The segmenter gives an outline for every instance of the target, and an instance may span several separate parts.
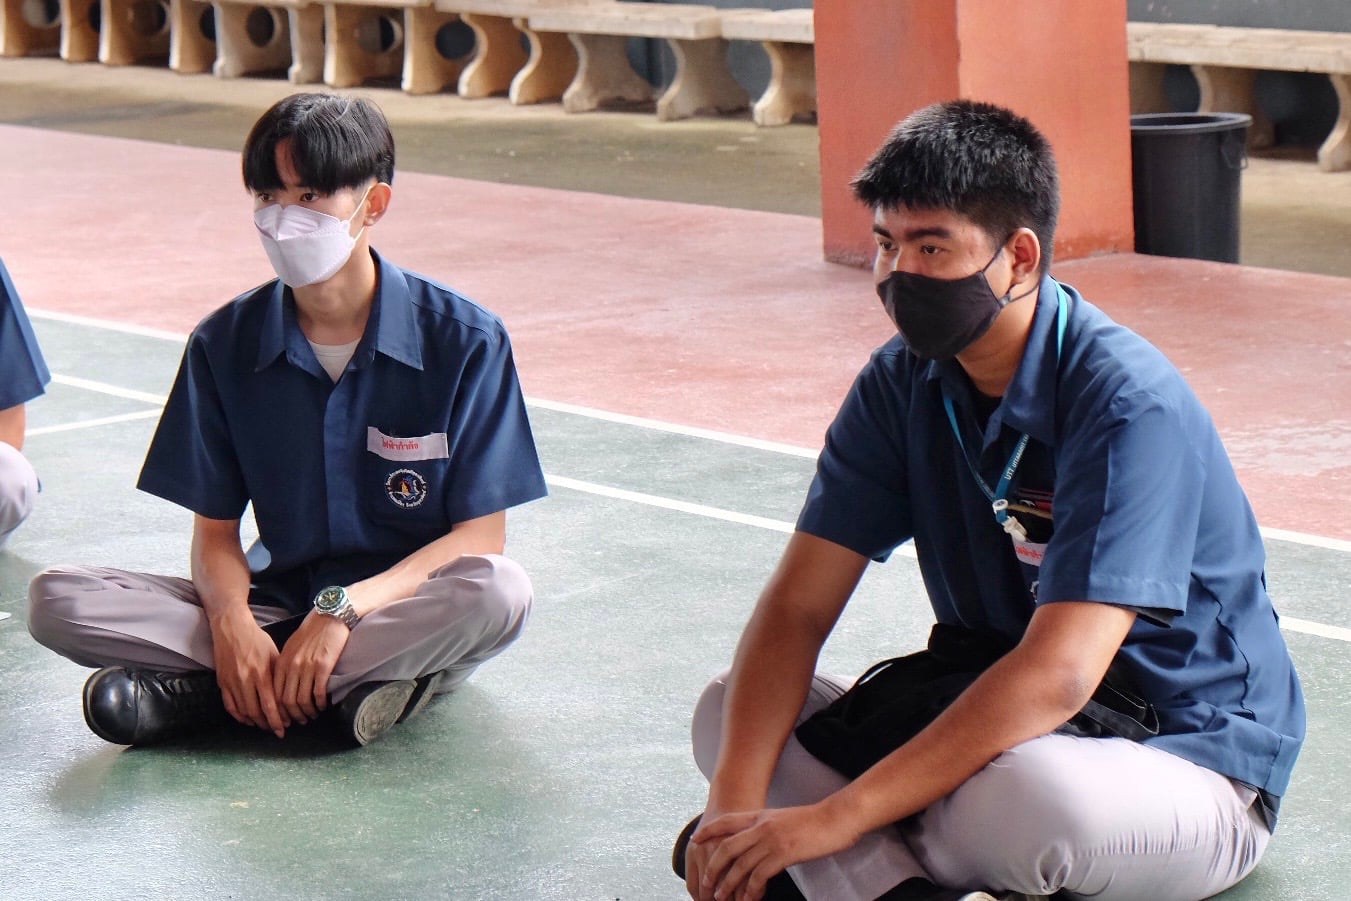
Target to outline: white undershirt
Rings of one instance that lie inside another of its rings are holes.
[[[309,342],[318,361],[336,384],[353,356],[360,339],[341,345],[324,345],[313,342]]]

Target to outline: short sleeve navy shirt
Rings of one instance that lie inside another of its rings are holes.
[[[546,491],[505,327],[494,315],[437,283],[395,267],[373,254],[378,266],[378,288],[365,332],[338,383],[325,372],[298,326],[292,291],[276,280],[238,298],[205,319],[190,336],[178,374],[143,467],[138,487],[211,519],[237,519],[252,502],[262,547],[249,552],[257,584],[277,586],[277,599],[293,609],[304,609],[317,589],[370,577],[449,531],[453,525],[545,496]]]
[[[1146,742],[1261,790],[1270,804],[1285,791],[1306,730],[1302,692],[1265,588],[1263,544],[1252,512],[1210,417],[1177,371],[1150,343],[1112,321],[1071,288],[1044,278],[1025,354],[1005,395],[986,419],[958,362],[921,362],[898,337],[873,353],[829,430],[798,528],[878,560],[913,538],[924,582],[938,622],[997,630],[1016,642],[1037,605],[1065,601],[1099,601],[1139,612],[1120,655],[1160,717],[1161,731]],[[995,486],[1021,434],[1031,437],[1008,498],[1030,534],[1021,554],[999,523],[970,466],[974,465],[989,488]],[[1062,286],[1069,312],[1063,347],[1057,352],[1057,297]],[[944,410],[943,395],[951,397],[968,460]]]
[[[4,264],[0,260],[0,411],[29,402],[43,393],[50,380],[50,375],[17,291]]]

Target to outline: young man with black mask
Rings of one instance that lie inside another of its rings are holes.
[[[1305,731],[1302,693],[1263,582],[1264,553],[1256,522],[1210,418],[1175,368],[1158,351],[1047,274],[1058,207],[1058,181],[1050,146],[1029,122],[997,106],[960,100],[923,109],[903,121],[854,182],[855,195],[874,210],[877,292],[900,334],[873,354],[831,426],[796,530],[741,639],[730,673],[709,685],[694,714],[694,752],[711,785],[704,814],[677,841],[675,864],[695,899],[991,898],[987,892],[1100,899],[1202,899],[1247,876],[1266,847]],[[814,674],[817,656],[867,565],[911,539],[936,620],[929,653],[878,672],[833,707],[852,682]],[[955,660],[972,671],[942,705],[938,681],[908,684]],[[885,715],[867,723],[854,715],[871,707]]]
[[[278,277],[211,314],[194,330],[142,472],[138,487],[194,511],[190,580],[88,567],[55,568],[36,576],[30,587],[30,630],[36,639],[82,665],[102,667],[84,686],[86,723],[102,738],[120,744],[148,744],[192,734],[228,716],[281,737],[333,707],[342,732],[362,745],[420,711],[434,694],[451,690],[518,636],[527,619],[533,591],[523,569],[503,555],[507,508],[543,496],[545,489],[506,332],[497,317],[451,290],[388,262],[369,247],[370,235],[391,206],[395,146],[384,115],[370,102],[323,94],[296,94],[277,103],[258,120],[244,145],[243,172],[258,235]],[[240,542],[240,516],[251,503],[260,538],[246,553]]]

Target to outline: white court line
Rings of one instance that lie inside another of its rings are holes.
[[[1279,618],[1281,628],[1288,631],[1306,634],[1343,641],[1351,642],[1351,629],[1327,625],[1284,615]]]
[[[786,455],[814,459],[818,456],[819,451],[787,444],[748,437],[725,432],[681,425],[650,419],[532,397],[526,397],[528,405],[543,409],[656,431],[703,439]]]
[[[794,523],[739,513],[721,509],[559,476],[546,475],[546,482],[550,485],[599,496],[765,529],[782,533],[794,532]],[[1279,624],[1283,630],[1351,642],[1351,629],[1323,624],[1294,617],[1281,615]],[[917,557],[913,544],[907,543],[897,548],[895,554],[913,559]]]
[[[555,475],[546,475],[547,484],[590,494],[788,534],[795,530],[792,523]],[[783,453],[788,446],[705,430],[695,429],[575,406],[534,400],[534,404],[543,408],[618,423],[689,435]],[[161,405],[166,401],[162,396],[126,389],[100,382],[55,374],[52,381],[68,386]],[[154,409],[28,430],[28,436],[73,430],[158,416],[160,412],[158,406]],[[1286,616],[1281,618],[1281,627],[1289,631],[1351,642],[1351,630]],[[1272,529],[1263,529],[1264,537],[1296,542],[1351,553],[1351,542]],[[914,546],[908,543],[897,548],[896,554],[910,558],[916,558]],[[798,456],[816,454],[800,448],[789,448]]]
[[[808,448],[645,418],[610,412],[582,406],[529,397],[526,403],[539,408],[667,433],[715,441],[797,457],[814,459],[820,451]],[[26,308],[31,317],[81,325],[134,335],[156,338],[184,343],[188,335],[76,315]],[[1351,554],[1351,541],[1289,530],[1261,527],[1260,532],[1264,539],[1282,541]],[[163,398],[153,402],[163,403]]]
[[[1351,553],[1351,541],[1280,529],[1260,527],[1259,531],[1265,539],[1278,540],[1347,553]]]
[[[106,425],[159,417],[161,413],[160,407],[135,412],[30,429],[25,432],[25,437],[29,437],[78,430]]]
[[[42,319],[91,327],[109,331],[173,341],[181,344],[186,342],[188,335],[164,330],[72,314],[37,309],[25,307],[26,313],[32,318]]]
[[[59,384],[122,398],[136,400],[157,405],[162,407],[168,398],[164,396],[125,388],[97,381],[58,374],[52,374],[52,382]]]

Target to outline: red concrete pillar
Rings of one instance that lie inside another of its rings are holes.
[[[1056,245],[1057,260],[1133,249],[1128,72],[1125,29],[1127,0],[1009,0],[816,0],[815,43],[821,159],[824,247],[826,259],[861,266],[872,259],[871,214],[853,200],[847,185],[898,120],[923,105],[961,97],[998,103],[1027,117],[1052,141],[1061,172],[1062,210]]]

